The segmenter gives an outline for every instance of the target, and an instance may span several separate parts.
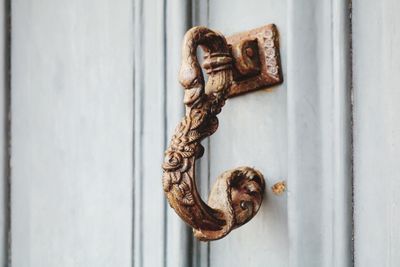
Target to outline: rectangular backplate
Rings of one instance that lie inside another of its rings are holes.
[[[276,27],[273,23],[259,28],[237,34],[227,37],[227,41],[230,47],[234,60],[234,81],[232,85],[228,96],[231,97],[279,84],[283,82],[281,67],[279,48],[279,35]]]

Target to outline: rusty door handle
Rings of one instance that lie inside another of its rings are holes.
[[[257,29],[231,37],[229,46],[223,35],[204,27],[194,27],[187,32],[183,42],[182,61],[179,76],[180,82],[184,89],[185,116],[178,125],[166,151],[163,166],[163,188],[170,205],[183,220],[193,228],[195,237],[204,241],[220,239],[228,234],[232,230],[244,224],[254,217],[261,205],[264,193],[265,183],[263,175],[258,171],[249,167],[241,167],[227,171],[220,175],[212,189],[207,204],[203,202],[196,187],[195,168],[195,161],[203,156],[204,149],[200,142],[205,138],[213,134],[218,129],[218,121],[217,117],[227,98],[263,87],[281,83],[282,79],[279,62],[279,50],[277,36],[277,31],[274,25],[268,25]],[[200,65],[196,55],[196,50],[199,45],[205,52],[203,67],[209,76],[206,86]]]

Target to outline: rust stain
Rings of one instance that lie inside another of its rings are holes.
[[[286,190],[286,185],[285,181],[281,181],[276,183],[271,187],[273,193],[278,196],[283,194]]]

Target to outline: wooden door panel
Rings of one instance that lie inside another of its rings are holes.
[[[11,121],[12,210],[11,245],[13,266],[134,266],[138,267],[287,266],[352,266],[351,82],[349,1],[292,0],[218,1],[186,0],[84,1],[33,1],[17,0],[12,2],[12,96]],[[183,113],[182,90],[177,82],[182,38],[187,29],[195,25],[204,25],[228,35],[260,26],[275,22],[280,33],[283,84],[228,100],[220,116],[220,129],[209,139],[204,141],[206,152],[198,167],[199,186],[203,199],[207,198],[209,187],[220,173],[233,167],[247,165],[259,169],[266,176],[267,190],[261,210],[252,221],[218,241],[206,243],[193,240],[191,231],[167,205],[161,184],[161,163],[167,142]],[[287,181],[287,191],[281,196],[274,195],[270,188],[277,181]],[[369,217],[361,213],[356,219],[362,228],[361,218]],[[360,195],[367,188],[360,182]],[[364,75],[361,68],[355,74]]]
[[[399,210],[400,196],[400,170],[399,166],[400,152],[400,108],[399,104],[400,94],[399,88],[400,54],[398,48],[400,44],[400,18],[398,14],[400,3],[395,0],[373,1],[353,1],[353,29],[354,125],[354,196],[355,266],[400,266],[400,214]]]
[[[239,166],[249,166],[254,167],[262,172],[266,178],[267,188],[265,198],[258,214],[246,225],[232,232],[224,239],[210,243],[210,266],[264,266],[268,264],[272,266],[288,266],[289,259],[288,252],[287,204],[286,193],[281,196],[276,196],[272,194],[270,187],[276,182],[287,179],[287,144],[286,83],[279,86],[254,92],[228,100],[222,112],[219,116],[220,124],[218,131],[210,138],[209,170],[212,184],[217,176],[224,171]],[[211,1],[209,8],[209,27],[217,30],[227,35],[254,28],[270,23],[276,23],[280,33],[283,72],[286,77],[286,18],[287,10],[286,1],[257,1],[252,3],[238,2],[234,5],[229,1]]]
[[[352,205],[351,124],[351,103],[350,10],[348,1],[306,1],[289,0],[288,26],[287,73],[288,99],[288,200],[290,251],[290,266],[352,266]]]
[[[51,1],[30,1],[18,0],[12,2],[12,56],[11,153],[12,179],[11,196],[12,223],[11,230],[11,266],[37,267],[56,266],[130,266],[132,261],[132,176],[133,66],[132,5],[130,1]]]

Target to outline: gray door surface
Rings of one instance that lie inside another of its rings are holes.
[[[3,128],[0,144],[2,151],[0,165],[3,176],[0,185],[0,266],[25,267],[204,267],[245,266],[297,267],[400,266],[400,164],[400,109],[399,100],[400,44],[400,3],[395,0],[255,0],[251,1],[161,0],[3,0],[1,6],[1,76],[2,85],[0,118]],[[163,154],[175,127],[184,114],[183,91],[178,82],[182,37],[191,26],[202,25],[221,32],[226,36],[274,22],[278,28],[284,81],[281,85],[263,89],[228,100],[219,117],[219,130],[203,143],[206,151],[198,166],[198,186],[204,200],[217,176],[225,170],[244,165],[255,167],[264,173],[267,185],[263,203],[259,212],[250,222],[218,241],[200,242],[193,238],[191,231],[167,204],[161,184]],[[274,194],[270,187],[281,180],[287,184],[286,191],[281,195]]]

